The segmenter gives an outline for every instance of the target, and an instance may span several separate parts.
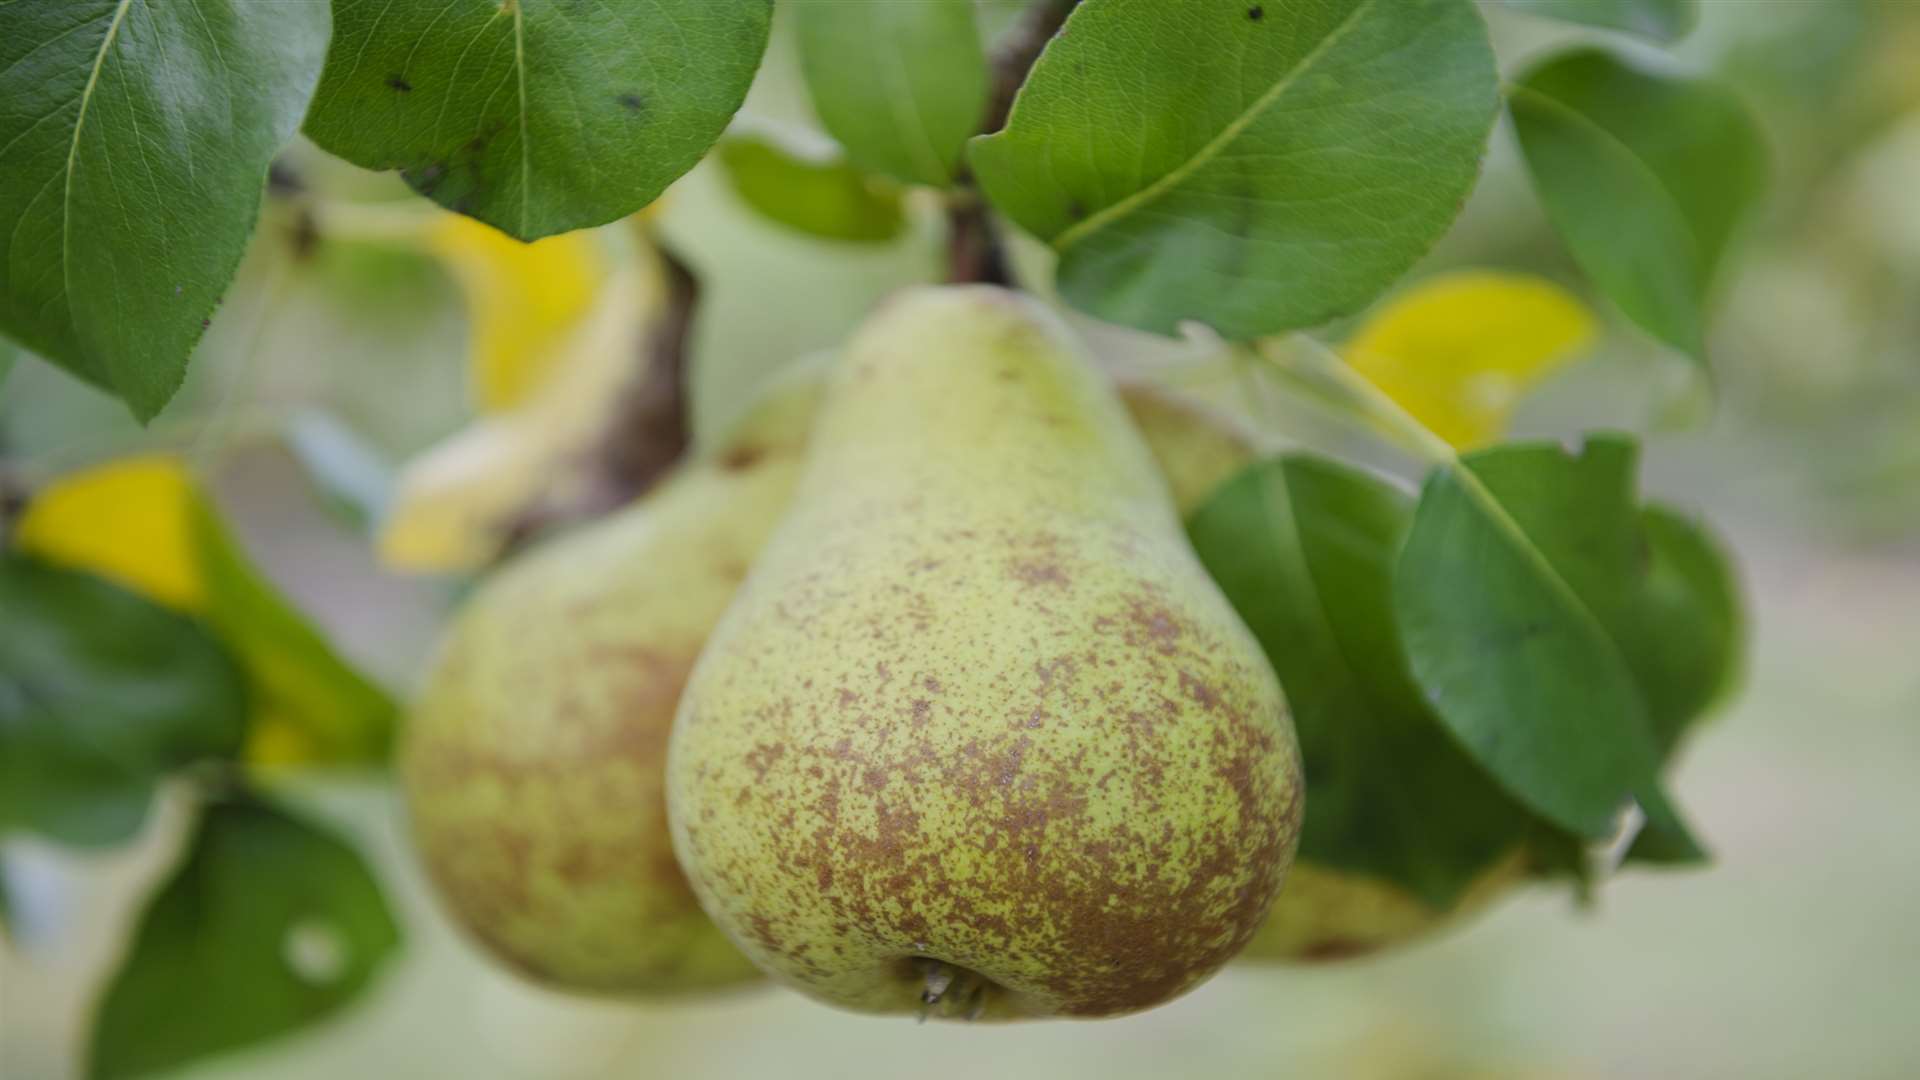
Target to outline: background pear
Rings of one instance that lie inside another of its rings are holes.
[[[1516,852],[1490,866],[1464,890],[1449,909],[1437,909],[1394,883],[1301,859],[1296,861],[1281,898],[1239,959],[1249,961],[1334,961],[1353,958],[1417,940],[1480,915],[1527,880],[1529,865],[1522,852]]]
[[[796,480],[819,381],[800,377],[773,386],[714,455],[689,465],[636,506],[539,547],[481,585],[449,629],[404,734],[400,767],[416,845],[444,902],[459,923],[513,968],[548,984],[578,990],[648,995],[718,986],[756,977],[757,971],[704,916],[675,863],[666,827],[663,776],[668,730],[686,674],[782,511]]]
[[[1112,391],[1045,309],[1000,289],[917,289],[896,296],[856,335],[833,375],[796,501],[698,662],[674,725],[667,780],[675,848],[705,908],[760,966],[810,995],[850,1009],[964,1016],[1112,1015],[1153,1006],[1199,983],[1247,943],[1277,893],[1296,842],[1302,795],[1292,730],[1270,665],[1188,547],[1164,483]]]

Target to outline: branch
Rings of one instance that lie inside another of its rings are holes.
[[[982,133],[992,133],[1004,128],[1020,89],[1044,48],[1057,34],[1080,0],[1039,0],[1004,38],[991,58],[992,77],[990,102],[981,127]],[[989,209],[979,195],[970,175],[963,174],[957,178],[960,189],[949,208],[949,282],[1009,285],[1013,282],[1001,243],[995,233]]]
[[[1045,47],[1058,33],[1080,0],[1042,0],[1026,12],[1020,21],[1004,38],[991,59],[993,74],[991,103],[981,130],[985,133],[996,132],[1005,126],[1019,90]]]
[[[620,390],[618,401],[597,446],[586,455],[581,470],[587,474],[574,496],[539,500],[521,511],[511,526],[501,558],[509,556],[557,528],[606,515],[649,492],[684,455],[691,441],[687,386],[691,336],[700,294],[699,282],[689,266],[655,240],[666,283],[665,310],[657,317],[643,342],[635,376]]]

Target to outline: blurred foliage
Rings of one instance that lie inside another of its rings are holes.
[[[103,1079],[146,1075],[303,1027],[336,1011],[360,992],[400,943],[400,932],[372,875],[349,845],[326,830],[252,796],[230,794],[207,805],[188,843],[186,854],[140,917],[130,954],[105,991],[92,1039],[90,1076]]]
[[[217,641],[194,622],[97,577],[15,553],[0,553],[0,836],[20,826],[65,843],[88,847],[124,843],[141,827],[159,781],[186,766],[233,756],[240,747],[247,704],[246,686],[237,667]]]
[[[172,608],[205,619],[244,665],[252,691],[252,713],[247,722],[246,759],[261,764],[384,763],[397,715],[394,701],[341,660],[324,638],[252,566],[183,461],[158,455],[122,459],[60,478],[33,498],[16,529],[15,548],[63,565],[98,573]]]
[[[903,227],[902,193],[896,186],[837,159],[837,155],[806,154],[766,136],[743,135],[724,138],[716,152],[735,192],[761,215],[814,237],[856,243],[880,243],[896,239]]]
[[[1466,270],[1431,278],[1382,303],[1340,350],[1352,366],[1434,432],[1457,447],[1467,448],[1495,441],[1504,434],[1520,398],[1535,385],[1591,349],[1598,332],[1594,317],[1577,299],[1551,282],[1522,275]]]
[[[497,412],[525,401],[550,373],[564,341],[587,312],[609,275],[608,259],[593,231],[572,232],[526,244],[460,214],[435,215],[427,229],[426,249],[441,259],[466,294],[469,324],[470,376],[474,406],[481,412]]]

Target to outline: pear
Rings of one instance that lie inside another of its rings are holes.
[[[1264,918],[1293,855],[1303,803],[1297,751],[1281,691],[1264,656],[1189,549],[1166,487],[1115,395],[1053,316],[1026,299],[992,287],[913,289],[894,298],[857,333],[832,375],[796,499],[695,666],[673,726],[666,779],[674,848],[705,910],[760,967],[808,995],[848,1009],[957,1017],[1108,1016],[1152,1007],[1196,986],[1241,949]]]
[[[664,814],[665,740],[687,672],[790,500],[820,393],[821,363],[804,361],[772,383],[716,448],[629,509],[545,543],[481,584],[450,627],[414,708],[402,747],[401,774],[415,840],[442,903],[458,924],[509,966],[558,990],[650,997],[725,985],[759,975],[700,910],[673,857]],[[1250,438],[1230,422],[1170,393],[1143,384],[1124,388],[1126,400],[1182,505],[1196,504],[1252,454]]]
[[[594,525],[544,544],[483,583],[447,632],[402,737],[401,776],[416,846],[445,905],[465,929],[514,969],[559,989],[652,996],[719,986],[757,977],[757,971],[703,914],[675,862],[665,821],[664,766],[669,727],[687,672],[789,500],[819,385],[803,377],[775,386],[714,454],[683,469],[647,499]]]
[[[1407,944],[1461,924],[1487,910],[1527,879],[1530,863],[1523,852],[1516,851],[1492,864],[1467,886],[1449,909],[1437,909],[1397,884],[1299,859],[1290,872],[1286,890],[1239,959],[1246,961],[1299,961],[1324,962],[1351,959]]]

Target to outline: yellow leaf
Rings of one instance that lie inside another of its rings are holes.
[[[1596,320],[1584,305],[1560,287],[1534,276],[1465,270],[1427,280],[1386,304],[1363,325],[1342,351],[1352,366],[1441,437],[1462,449],[1498,440],[1523,394],[1544,377],[1581,355],[1597,337]]]
[[[593,231],[576,231],[525,244],[466,216],[448,213],[430,230],[427,240],[430,250],[443,261],[466,293],[470,328],[470,384],[476,409],[494,413],[522,403],[550,376],[561,345],[589,311],[609,272],[605,250]]]
[[[204,613],[208,597],[189,508],[198,491],[183,462],[163,454],[123,458],[61,478],[35,496],[18,524],[14,542],[20,549],[60,564],[96,573],[162,604],[191,613]]]
[[[608,282],[574,332],[556,345],[546,361],[553,374],[516,407],[482,417],[409,462],[398,479],[393,500],[380,529],[379,556],[387,567],[409,573],[457,573],[479,570],[499,554],[518,515],[544,497],[567,499],[566,485],[579,481],[570,467],[604,438],[619,402],[619,392],[645,362],[644,338],[663,309],[665,286],[658,256],[645,250],[610,273]]]

